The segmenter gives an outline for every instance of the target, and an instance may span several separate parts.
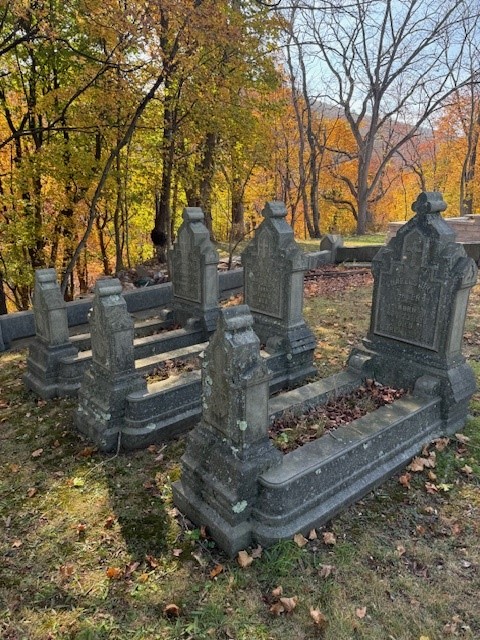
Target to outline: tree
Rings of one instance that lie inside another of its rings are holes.
[[[466,42],[478,39],[478,12],[476,4],[459,0],[447,0],[441,4],[430,0],[352,0],[344,4],[319,1],[299,2],[293,26],[305,56],[316,63],[316,73],[311,72],[319,99],[340,107],[355,140],[357,169],[355,179],[342,176],[354,204],[353,213],[357,222],[357,233],[362,234],[366,231],[371,207],[375,202],[388,165],[403,146],[417,135],[424,123],[441,109],[456,91],[470,83],[472,71],[465,67]]]

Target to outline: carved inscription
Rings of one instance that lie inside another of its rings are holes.
[[[282,283],[277,265],[272,262],[268,261],[262,263],[262,273],[256,273],[253,268],[246,269],[245,288],[245,301],[253,311],[278,318],[283,318],[283,294]],[[271,277],[266,278],[267,274]]]
[[[178,245],[175,250],[172,259],[174,293],[176,297],[195,302],[201,302],[201,262],[200,257],[195,251],[185,233],[180,235]]]

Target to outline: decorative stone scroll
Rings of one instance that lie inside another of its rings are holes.
[[[68,395],[68,389],[63,389],[59,373],[59,363],[61,358],[77,356],[78,351],[71,343],[68,328],[66,305],[59,286],[55,269],[40,269],[35,272],[35,280],[33,300],[33,308],[36,336],[29,350],[27,361],[27,372],[23,378],[25,385],[43,398],[50,398],[60,395]]]
[[[268,392],[269,373],[260,355],[258,338],[252,330],[253,320],[246,305],[221,310],[218,326],[205,353],[202,374],[203,400],[203,415],[201,423],[190,434],[186,452],[182,459],[183,471],[181,481],[174,484],[174,503],[194,522],[207,525],[222,548],[231,554],[246,547],[251,541],[250,517],[257,490],[258,474],[280,461],[281,455],[273,446],[268,437]]]
[[[126,302],[122,294],[122,285],[118,279],[103,279],[96,282],[93,307],[90,315],[92,363],[85,373],[79,393],[79,402],[75,418],[77,428],[95,442],[101,451],[112,451],[121,445],[120,437],[125,421],[126,396],[134,391],[142,391],[146,389],[146,381],[135,372],[134,341],[134,322],[127,310]]]
[[[449,431],[455,430],[465,417],[467,403],[475,388],[474,376],[461,352],[464,324],[470,288],[476,283],[477,269],[474,261],[466,255],[464,248],[456,242],[454,232],[440,214],[447,206],[439,192],[425,192],[420,194],[412,207],[416,214],[376,256],[373,261],[374,288],[370,330],[364,343],[368,350],[368,368],[381,381],[397,386],[413,386],[419,377],[426,374],[441,380],[445,413],[448,417]],[[363,357],[354,352],[350,364],[361,363]]]
[[[178,231],[178,236],[169,257],[174,296],[173,300],[175,320],[182,326],[200,324],[208,335],[215,330],[219,307],[218,254],[211,243],[208,230],[204,223],[204,214],[200,208],[187,208],[183,212],[183,222]]]
[[[306,265],[303,253],[294,240],[293,230],[285,220],[286,210],[283,202],[268,202],[262,213],[264,220],[257,229],[254,237],[242,254],[242,262],[244,269],[244,280],[245,302],[250,308],[254,321],[254,328],[262,343],[265,343],[267,352],[272,354],[283,350],[287,355],[291,384],[317,372],[313,366],[313,353],[315,346],[315,338],[303,318],[303,282]]]

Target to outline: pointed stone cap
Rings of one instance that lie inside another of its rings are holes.
[[[286,217],[287,213],[286,207],[283,201],[271,201],[267,202],[262,212],[262,216],[267,219],[268,218],[282,218]]]
[[[447,205],[443,198],[441,193],[437,191],[431,192],[422,192],[418,195],[416,201],[411,206],[412,210],[418,215],[436,214],[444,211],[447,209]]]

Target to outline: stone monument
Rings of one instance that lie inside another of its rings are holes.
[[[75,422],[78,429],[85,434],[103,451],[112,451],[121,445],[120,437],[125,421],[126,398],[130,392],[146,390],[146,382],[135,370],[134,343],[134,322],[127,310],[126,302],[122,294],[122,285],[118,279],[103,279],[96,282],[93,306],[90,314],[92,361],[85,373],[79,393],[79,402],[75,417]]]
[[[268,438],[268,391],[269,373],[260,355],[258,338],[252,330],[253,320],[246,305],[222,309],[218,323],[218,327],[206,350],[202,369],[203,415],[200,424],[191,432],[185,454],[182,459],[183,471],[181,481],[174,484],[174,503],[193,521],[207,525],[222,548],[231,554],[251,543],[251,526],[249,521],[257,492],[257,478],[260,473],[280,461],[281,455]]]
[[[244,290],[245,302],[250,308],[254,321],[254,329],[268,353],[273,354],[280,352],[286,353],[290,382],[294,384],[316,373],[313,363],[313,353],[315,346],[315,339],[303,316],[303,286],[306,264],[303,253],[294,240],[294,232],[285,220],[286,208],[283,202],[268,202],[262,213],[264,220],[256,230],[254,237],[242,254],[242,262],[244,269]]]
[[[178,231],[177,239],[169,255],[171,277],[173,288],[173,305],[175,321],[184,326],[200,326],[204,329],[206,336],[215,330],[219,309],[218,253],[214,248],[210,240],[209,232],[204,223],[204,215],[201,208],[188,207],[183,210],[183,222]]]
[[[370,329],[364,344],[367,352],[353,351],[349,364],[354,368],[359,366],[381,382],[399,387],[412,387],[420,376],[429,376],[433,384],[439,387],[447,433],[453,433],[464,424],[469,400],[475,389],[474,375],[461,352],[464,325],[470,289],[476,283],[477,269],[475,262],[467,256],[463,247],[455,241],[455,233],[440,214],[447,206],[439,192],[422,192],[412,206],[416,216],[407,222],[373,260],[374,288]]]
[[[27,362],[27,372],[23,379],[26,386],[43,398],[47,399],[57,396],[63,381],[59,377],[59,360],[66,357],[75,357],[79,351],[71,343],[68,328],[66,305],[59,286],[55,269],[36,269],[33,299],[33,307],[36,336],[30,347]],[[62,389],[62,395],[68,395],[68,389]]]

